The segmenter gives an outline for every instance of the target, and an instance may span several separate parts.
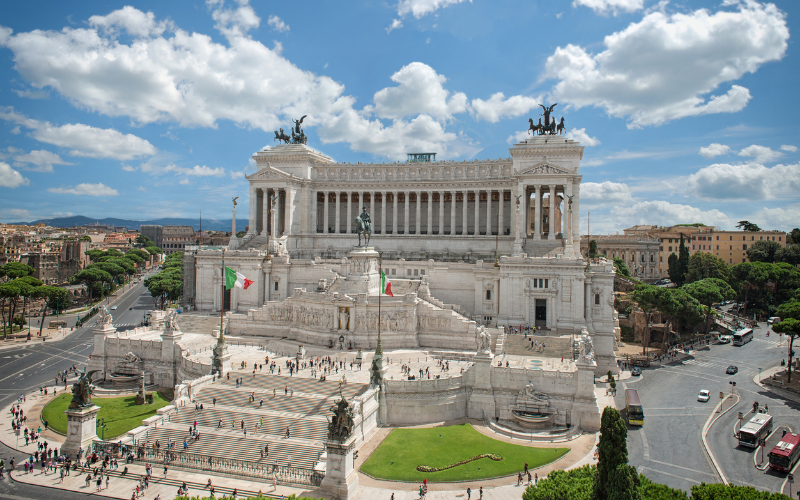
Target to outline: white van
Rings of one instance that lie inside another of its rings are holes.
[[[779,317],[770,317],[767,322],[769,326],[775,323],[781,322],[781,318]]]

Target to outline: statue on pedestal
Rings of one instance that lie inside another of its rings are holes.
[[[332,418],[328,420],[328,440],[345,441],[351,436],[354,425],[354,416],[352,407],[342,395],[342,398],[338,401],[330,409],[334,414]]]
[[[92,375],[100,370],[92,370],[87,373],[83,373],[78,380],[72,387],[72,391],[73,397],[69,407],[71,409],[75,409],[86,408],[94,406],[91,400],[91,395],[94,394],[92,383]]]
[[[102,325],[109,325],[113,324],[113,317],[109,312],[105,305],[101,305],[98,314],[98,322]]]
[[[354,219],[359,240],[358,247],[361,247],[361,236],[364,235],[364,247],[368,246],[371,236],[373,226],[372,225],[370,217],[367,211],[367,207],[363,206],[361,214]]]
[[[477,354],[481,355],[491,354],[491,336],[485,326],[478,326],[476,330],[476,334]]]

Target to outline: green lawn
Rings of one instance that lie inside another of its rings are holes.
[[[132,396],[113,398],[93,398],[92,402],[101,408],[97,416],[97,420],[104,418],[106,426],[105,431],[105,439],[114,438],[140,425],[143,420],[156,414],[156,410],[170,404],[168,400],[159,393],[154,394],[154,404],[144,405],[135,405],[136,396]],[[52,429],[65,435],[67,431],[67,418],[63,412],[68,408],[72,398],[72,393],[66,393],[59,396],[46,405],[42,412],[42,420],[47,420]],[[102,431],[98,428],[98,436],[102,436]]]
[[[469,424],[452,426],[414,429],[394,429],[363,465],[360,469],[374,478],[417,482],[426,478],[431,482],[472,480],[512,475],[523,469],[525,461],[533,469],[554,461],[566,454],[570,448],[536,448],[516,445],[495,440],[478,432]],[[418,465],[441,467],[486,453],[499,454],[503,459],[499,461],[484,458],[438,472],[425,473],[415,470]]]

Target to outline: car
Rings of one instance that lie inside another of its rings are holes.
[[[697,399],[701,402],[708,402],[710,398],[710,391],[708,390],[701,390],[698,395]]]
[[[770,325],[781,322],[781,318],[779,317],[770,317],[767,322]]]
[[[111,309],[111,310],[115,310],[119,307],[115,305],[116,306],[112,306]]]
[[[730,343],[732,340],[732,336],[730,335],[721,335],[719,338],[719,342],[725,344]]]
[[[640,376],[642,373],[642,371],[640,367],[636,366],[632,368],[631,373],[632,376]]]
[[[726,374],[736,374],[738,371],[738,367],[733,365],[729,365],[726,370]]]

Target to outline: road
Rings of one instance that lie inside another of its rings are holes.
[[[702,348],[683,360],[645,369],[643,375],[624,382],[621,387],[638,389],[644,407],[646,419],[643,428],[629,427],[628,435],[629,462],[652,480],[689,491],[693,485],[703,482],[719,482],[720,478],[702,448],[701,435],[703,427],[719,400],[719,392],[729,393],[734,389],[741,397],[739,404],[715,422],[708,434],[708,443],[726,478],[735,485],[751,485],[761,489],[777,492],[781,489],[786,475],[759,471],[754,466],[752,449],[741,447],[733,436],[733,427],[739,412],[752,412],[753,401],[768,406],[778,432],[780,426],[790,426],[796,433],[800,424],[800,405],[783,399],[760,388],[752,379],[760,370],[776,366],[786,356],[787,344],[779,347],[777,333],[766,337],[767,327],[765,323],[754,331],[754,340],[742,347],[729,344],[715,345]],[[699,390],[711,390],[712,400],[706,403],[696,401]],[[625,408],[624,391],[619,391],[616,400],[617,408]],[[726,375],[726,367],[733,364],[740,369],[736,375]],[[735,390],[731,384],[732,380],[736,382]]]
[[[68,368],[74,363],[84,370],[93,346],[92,328],[96,322],[92,319],[59,342],[41,343],[8,348],[0,350],[0,410],[10,404],[20,395],[36,390],[42,385],[54,383],[57,372]],[[118,306],[116,310],[110,310],[115,325],[119,325],[120,331],[140,325],[146,311],[153,309],[153,300],[141,281],[115,299],[112,298],[108,307]],[[57,498],[67,500],[85,498],[85,495],[27,485],[9,481],[7,474],[6,479],[0,482],[0,499],[20,500]],[[8,463],[11,457],[16,456],[18,462],[21,456],[0,443],[0,456]]]

